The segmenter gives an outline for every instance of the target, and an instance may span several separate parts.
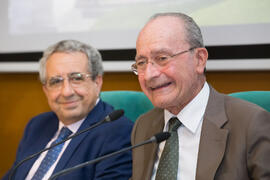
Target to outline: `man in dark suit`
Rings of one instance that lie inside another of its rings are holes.
[[[162,13],[152,17],[143,28],[139,34],[136,45],[136,62],[131,66],[137,76],[142,89],[153,104],[155,108],[139,118],[134,125],[131,140],[134,145],[149,138],[160,131],[171,131],[171,137],[165,142],[158,145],[152,144],[133,149],[133,180],[172,180],[176,179],[187,180],[210,180],[214,179],[223,180],[270,179],[270,113],[253,104],[218,93],[208,84],[204,73],[208,56],[208,52],[204,46],[200,29],[192,18],[184,14],[178,13]]]
[[[73,134],[89,127],[102,120],[113,111],[113,107],[99,99],[99,95],[102,85],[102,78],[103,74],[102,59],[100,53],[94,48],[75,40],[69,40],[60,42],[46,49],[40,61],[40,78],[52,112],[43,113],[35,117],[28,123],[23,137],[18,148],[16,160],[13,166],[28,156],[37,152],[49,146],[60,139],[64,139]],[[62,144],[22,164],[17,170],[14,179],[43,180],[47,179],[53,174],[62,170],[96,158],[101,156],[118,150],[125,147],[130,146],[130,135],[132,128],[132,122],[125,117],[121,117],[116,121],[105,123]],[[127,152],[104,160],[92,165],[87,166],[60,177],[57,179],[68,180],[93,179],[97,180],[128,179],[131,175],[131,152]],[[9,171],[3,179],[7,179],[9,175]]]

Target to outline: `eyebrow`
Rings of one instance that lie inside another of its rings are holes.
[[[48,78],[60,77],[63,77],[63,74],[57,74],[59,75],[54,75]],[[83,73],[81,72],[76,72],[78,71],[74,72],[67,73],[67,75],[75,74],[79,73]]]
[[[172,53],[171,49],[165,48],[160,48],[162,49],[154,50],[150,52],[151,56],[158,54],[164,54],[162,53],[167,54],[172,54]],[[143,55],[138,55],[140,56],[136,55],[135,58],[135,60],[140,59],[146,59],[147,57]]]
[[[140,59],[146,59],[146,57],[142,55],[137,56],[136,54],[135,58],[135,62],[136,61]]]
[[[161,48],[163,49],[159,49],[157,50],[151,51],[151,55],[156,54],[160,54],[164,53],[169,54],[167,53],[172,53],[171,49],[165,48]]]
[[[85,74],[82,72],[72,72],[68,73],[68,75],[77,74]]]

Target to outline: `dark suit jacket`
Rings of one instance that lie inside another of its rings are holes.
[[[70,143],[67,147],[57,165],[54,171],[54,173],[59,171],[96,158],[101,156],[118,150],[124,147],[130,146],[130,136],[133,123],[124,116],[119,119],[108,123],[103,124],[95,128],[72,139]],[[131,175],[131,166],[132,164],[131,151],[109,158],[108,158],[93,165],[90,165],[65,175],[58,178],[60,180],[81,180],[86,179],[90,180],[94,179],[97,180],[128,179]],[[58,128],[58,119],[53,112],[48,112],[35,117],[27,125],[25,132],[18,149],[15,164],[26,157],[39,151],[44,148],[54,135]],[[99,102],[89,114],[81,126],[78,131],[82,130],[96,123],[101,120],[113,110],[111,106],[100,100]],[[24,179],[28,173],[28,172],[37,158],[37,157],[24,163],[17,169],[15,179],[17,180]],[[8,179],[8,172],[7,175],[3,178],[4,180]]]
[[[196,176],[196,180],[244,180],[251,179],[270,180],[270,114],[258,106],[244,101],[221,94],[210,88],[210,95],[203,122],[199,149]],[[164,113],[163,109],[156,108],[142,116],[137,120],[134,126],[131,139],[132,144],[136,144],[149,138],[155,134],[162,131],[164,126]],[[132,180],[149,180],[151,176],[156,156],[158,145],[154,144],[150,144],[134,149],[133,150],[133,171]]]

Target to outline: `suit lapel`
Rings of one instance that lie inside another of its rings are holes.
[[[43,125],[41,130],[40,128],[38,131],[40,133],[35,135],[39,137],[37,140],[36,139],[34,144],[30,145],[26,155],[24,158],[31,155],[36,153],[40,151],[46,147],[47,143],[51,140],[58,128],[58,120],[54,113],[52,113],[51,119],[48,119],[48,125],[44,127]],[[38,157],[40,156],[38,154],[37,156],[25,162],[22,166],[18,168],[16,175],[18,175],[20,176],[16,178],[20,179],[22,177],[26,177],[29,171]]]
[[[216,171],[220,164],[223,158],[226,146],[227,138],[229,131],[226,129],[222,129],[222,127],[227,121],[226,115],[224,107],[224,96],[218,93],[212,88],[210,86],[210,94],[208,104],[206,110],[202,127],[202,131],[200,141],[196,174],[196,180],[203,180],[207,179],[210,180],[214,179]]]
[[[158,147],[158,144],[154,143],[150,144],[145,146],[145,155],[144,153],[145,161],[145,169],[144,169],[142,177],[145,177],[145,179],[151,179],[152,174],[154,165],[156,159]],[[151,125],[148,132],[147,133],[147,137],[149,138],[158,133],[163,131],[164,123],[164,110],[160,109],[157,108],[156,111],[158,111],[153,113],[153,118],[148,118],[154,120]]]

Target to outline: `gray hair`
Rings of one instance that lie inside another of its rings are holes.
[[[154,15],[150,18],[148,22],[149,22],[159,17],[170,16],[178,18],[184,22],[185,29],[186,33],[186,38],[187,44],[188,42],[191,47],[204,47],[203,39],[200,28],[192,18],[182,13],[174,12],[170,12],[166,13],[158,13]]]
[[[39,75],[41,83],[44,84],[46,83],[46,64],[49,57],[54,53],[59,52],[70,53],[77,52],[81,52],[85,54],[87,56],[88,60],[88,70],[91,74],[92,80],[95,80],[97,76],[101,75],[102,76],[104,72],[103,69],[102,63],[102,59],[101,55],[98,50],[90,46],[79,41],[73,40],[63,40],[49,47],[43,52],[43,56],[42,57],[39,61],[40,66]]]

